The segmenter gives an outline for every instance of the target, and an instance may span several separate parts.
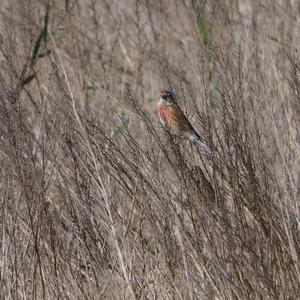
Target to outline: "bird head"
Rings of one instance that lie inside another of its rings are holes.
[[[175,101],[175,96],[173,92],[167,90],[163,90],[160,94],[160,104],[169,105],[174,104],[176,100]]]

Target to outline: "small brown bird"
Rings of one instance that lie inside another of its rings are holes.
[[[200,148],[208,153],[212,152],[211,151],[202,138],[196,131],[190,123],[178,105],[176,101],[175,96],[171,91],[165,90],[160,93],[160,98],[158,104],[158,113],[161,123],[167,128],[172,131],[175,135],[183,137],[190,140],[192,143],[197,144]]]

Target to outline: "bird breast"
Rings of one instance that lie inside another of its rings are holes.
[[[165,121],[167,121],[167,120],[169,117],[170,113],[167,107],[164,107],[160,106],[159,108],[158,106],[158,111],[159,117]]]
[[[159,106],[158,109],[158,113],[162,123],[177,133],[181,134],[185,132],[187,129],[186,119],[185,118],[181,111],[176,109],[176,108],[169,106],[168,107],[164,106]]]

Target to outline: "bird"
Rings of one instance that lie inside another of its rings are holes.
[[[210,149],[207,145],[202,138],[193,127],[177,103],[175,95],[172,91],[166,90],[161,91],[159,101],[157,105],[157,111],[161,124],[171,132],[177,136],[185,138],[189,140],[194,144],[195,144],[202,150],[209,154],[212,153]]]

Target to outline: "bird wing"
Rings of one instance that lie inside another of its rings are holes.
[[[191,132],[189,131],[194,131],[196,132],[188,120],[185,115],[177,104],[172,105],[174,106],[169,107],[169,111],[170,111],[168,120],[167,120],[169,127],[181,134],[186,135],[186,133]]]
[[[205,143],[203,139],[197,132],[188,120],[185,115],[177,104],[174,106],[170,107],[171,112],[169,113],[170,117],[168,119],[168,123],[171,128],[176,131],[182,135],[186,136],[191,142],[197,144],[201,149],[206,151],[206,152],[210,153],[210,150],[206,143]]]

